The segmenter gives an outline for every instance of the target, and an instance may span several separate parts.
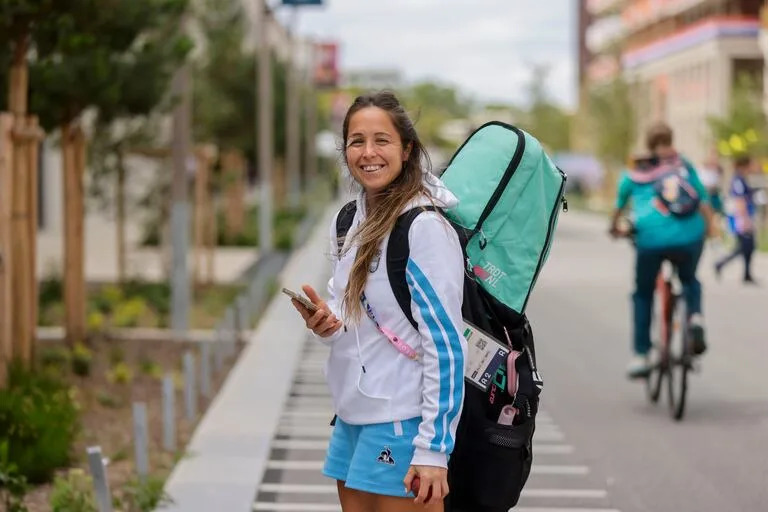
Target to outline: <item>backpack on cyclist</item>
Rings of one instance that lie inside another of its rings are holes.
[[[553,164],[536,139],[518,128],[499,122],[490,122],[477,129],[455,153],[441,178],[447,188],[459,198],[459,206],[443,212],[459,236],[466,260],[462,313],[464,320],[499,340],[510,340],[513,349],[527,355],[514,360],[519,382],[514,399],[506,393],[507,365],[499,365],[487,391],[471,385],[466,386],[464,405],[457,432],[455,448],[450,458],[448,475],[451,492],[446,502],[446,511],[507,510],[516,504],[530,471],[532,460],[532,439],[542,383],[536,368],[533,336],[525,311],[532,289],[549,253],[561,205],[567,208],[563,195],[566,175]],[[430,207],[419,207],[403,213],[398,219],[390,235],[385,259],[389,281],[400,307],[413,326],[417,327],[410,308],[410,293],[404,276],[409,254],[408,231],[414,219]],[[336,219],[336,232],[340,251],[355,214],[355,201],[343,206]],[[512,426],[497,423],[501,407],[509,403],[519,411]]]
[[[642,166],[630,172],[630,179],[634,182],[640,184],[652,184],[655,192],[654,204],[657,209],[664,214],[671,214],[677,217],[686,217],[698,211],[700,200],[699,194],[691,183],[690,178],[692,172],[687,162],[681,158],[675,157],[671,159],[660,160],[656,158],[648,160],[646,165]]]

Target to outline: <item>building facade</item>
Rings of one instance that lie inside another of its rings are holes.
[[[631,86],[631,97],[635,107],[637,141],[633,151],[642,150],[642,134],[651,123],[660,120],[666,121],[674,128],[677,147],[697,163],[702,161],[714,145],[707,119],[726,115],[734,86],[743,74],[762,85],[764,61],[759,41],[762,0],[587,0],[586,5],[592,20],[585,28],[585,39],[592,54],[587,61],[585,72],[587,88],[621,74]],[[589,41],[603,42],[606,33],[612,36],[612,52],[606,55],[599,45],[590,48]]]

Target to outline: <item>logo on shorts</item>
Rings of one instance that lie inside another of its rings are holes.
[[[395,465],[395,461],[392,456],[391,451],[389,447],[385,447],[380,453],[377,459],[377,463],[378,462],[389,465]]]

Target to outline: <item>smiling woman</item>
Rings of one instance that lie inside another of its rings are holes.
[[[351,173],[357,182],[365,189],[369,207],[375,205],[381,193],[400,175],[404,162],[408,160],[410,145],[404,148],[400,137],[389,114],[381,108],[375,107],[368,107],[357,112],[349,120],[349,133],[346,144],[346,160]]]
[[[463,373],[466,344],[462,334],[463,257],[457,234],[438,211],[427,211],[427,207],[452,208],[458,199],[421,167],[427,155],[408,115],[392,92],[357,97],[343,119],[344,160],[352,176],[362,188],[357,200],[346,205],[331,224],[330,245],[334,257],[327,303],[309,285],[302,288],[317,308],[315,314],[293,302],[309,329],[331,347],[326,373],[337,416],[323,471],[326,476],[336,479],[343,512],[443,512],[443,498],[448,494],[447,463],[453,447],[464,391]],[[387,265],[379,265],[384,247],[404,233],[392,231],[404,212],[417,212],[408,231],[410,242],[407,268],[413,324],[404,314],[389,285]],[[336,220],[348,218],[346,236]]]

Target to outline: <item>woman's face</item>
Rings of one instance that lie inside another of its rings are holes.
[[[385,189],[398,177],[402,170],[403,162],[408,159],[409,148],[403,148],[401,139],[388,113],[382,109],[372,106],[363,108],[352,115],[349,121],[347,141],[345,141],[346,149],[346,160],[351,173],[355,180],[362,186],[369,197]]]

